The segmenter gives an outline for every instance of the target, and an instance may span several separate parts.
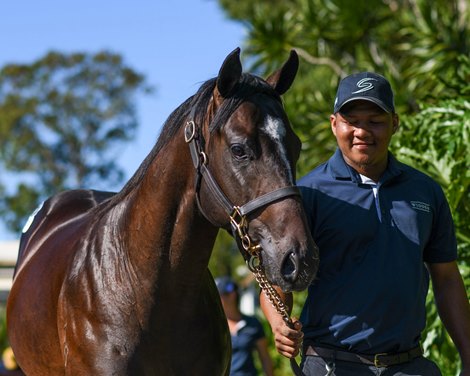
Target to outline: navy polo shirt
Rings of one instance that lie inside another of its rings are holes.
[[[426,175],[398,161],[390,154],[387,169],[374,189],[370,184],[364,183],[359,174],[345,162],[339,149],[328,161],[316,168],[298,182],[302,195],[311,231],[320,251],[320,265],[317,277],[309,287],[308,296],[301,315],[305,343],[336,347],[360,353],[398,352],[407,350],[419,344],[421,333],[425,326],[425,301],[429,284],[429,275],[424,263],[438,263],[454,261],[457,257],[456,242],[453,222],[447,201],[440,186]]]
[[[264,330],[259,320],[254,316],[250,316],[242,315],[242,320],[239,321],[236,333],[231,335],[232,347],[232,356],[230,372],[230,376],[248,376],[257,375],[257,371],[254,364],[253,352],[256,348],[256,344],[258,340],[265,337]]]

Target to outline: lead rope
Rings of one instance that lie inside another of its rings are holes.
[[[261,267],[260,263],[255,264],[254,261],[248,262],[248,267],[252,272],[261,289],[277,312],[281,315],[283,319],[290,328],[294,328],[294,324],[287,310],[287,308],[277,292],[270,283],[267,279],[266,275],[264,271]],[[295,358],[290,358],[290,362],[291,368],[295,376],[305,376],[305,375],[296,361]],[[255,258],[259,260],[259,256],[252,255],[251,260]],[[330,376],[330,373],[326,374]]]
[[[240,249],[245,251],[241,253],[245,259],[249,269],[253,274],[261,289],[277,312],[283,319],[290,328],[294,328],[294,324],[289,314],[286,306],[275,289],[268,280],[264,271],[261,265],[260,252],[262,247],[258,244],[254,244],[248,234],[248,222],[245,215],[240,214],[240,208],[235,207],[230,217],[231,225],[234,236]],[[291,368],[295,376],[306,376],[301,369],[294,358],[290,358],[290,362]]]
[[[254,275],[260,287],[265,294],[276,311],[281,315],[283,319],[290,328],[294,328],[294,324],[287,310],[286,306],[275,289],[273,287],[267,279],[265,273],[260,264],[255,264],[252,260],[247,265]],[[296,361],[295,358],[290,358],[290,362],[291,368],[295,376],[305,376],[305,375]],[[325,376],[334,376],[335,366],[335,362],[329,362],[325,364],[326,372]],[[252,255],[252,258],[257,257],[259,261],[259,255]]]

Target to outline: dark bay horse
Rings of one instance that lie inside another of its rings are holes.
[[[208,81],[170,115],[155,146],[128,183],[117,193],[82,190],[65,191],[45,201],[23,233],[15,275],[7,306],[8,333],[17,361],[25,373],[32,376],[69,375],[227,375],[230,362],[230,338],[217,290],[207,267],[212,248],[219,228],[230,230],[234,221],[228,212],[235,210],[247,221],[247,237],[260,246],[260,258],[269,281],[286,291],[301,290],[308,286],[317,271],[317,250],[308,230],[301,202],[294,186],[295,165],[300,151],[300,142],[289,124],[280,97],[291,86],[298,68],[298,56],[293,52],[282,67],[265,80],[242,71],[238,48],[224,60],[217,77]]]

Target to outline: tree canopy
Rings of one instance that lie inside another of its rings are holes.
[[[137,91],[150,91],[143,76],[126,65],[120,55],[105,51],[95,53],[76,53],[66,54],[52,51],[30,64],[9,64],[0,69],[0,168],[5,171],[0,177],[0,214],[10,230],[18,231],[25,219],[38,204],[49,195],[68,188],[93,187],[97,188],[110,187],[123,181],[123,173],[115,160],[119,145],[132,139],[137,126],[134,98]]]

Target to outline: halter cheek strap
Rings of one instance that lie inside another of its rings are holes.
[[[232,209],[231,203],[219,186],[210,172],[207,167],[207,156],[203,150],[199,139],[200,135],[196,133],[196,127],[194,121],[192,119],[186,123],[185,130],[185,140],[189,147],[193,164],[197,172],[195,188],[198,207],[203,214],[205,218],[209,220],[214,225],[218,227],[218,225],[214,223],[210,217],[205,214],[200,203],[199,192],[202,179],[205,178],[206,183],[219,204],[224,208],[224,211],[229,213]]]

